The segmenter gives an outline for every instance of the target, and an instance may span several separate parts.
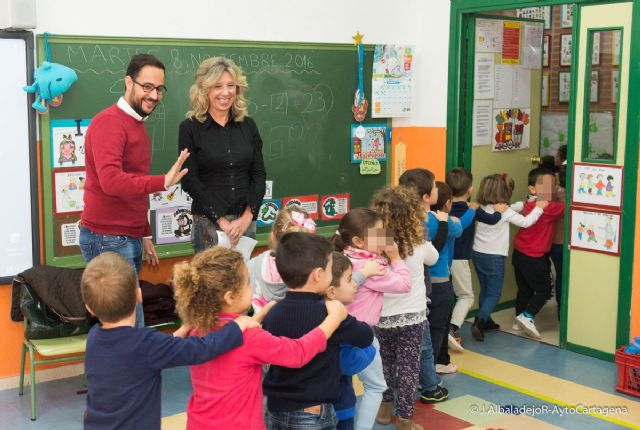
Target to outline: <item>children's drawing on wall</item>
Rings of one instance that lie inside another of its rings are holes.
[[[161,244],[187,242],[191,240],[191,235],[193,222],[193,218],[190,209],[186,207],[164,207],[155,211],[156,219],[156,243]]]
[[[310,218],[316,220],[318,219],[318,197],[320,197],[316,194],[312,195],[289,197],[282,198],[282,207],[286,208],[293,206],[298,206],[304,209],[308,213]]]
[[[617,209],[621,209],[623,171],[622,166],[603,165],[599,164],[574,163],[573,178],[573,189],[572,200],[573,204],[595,206],[604,208]]]
[[[321,218],[324,220],[330,220],[341,219],[349,211],[350,201],[350,193],[345,193],[343,194],[337,194],[322,196],[321,199]]]
[[[613,123],[613,117],[611,113],[603,112],[601,113],[590,113],[588,132],[589,132],[589,145],[587,150],[591,152],[593,156],[588,158],[610,159],[613,157],[612,153]],[[568,116],[566,113],[543,112],[541,118],[541,145],[540,147],[541,155],[555,155],[559,146],[567,144]]]
[[[585,210],[574,207],[571,211],[571,238],[570,245],[572,249],[577,249],[614,254],[619,255],[620,218],[620,214],[612,212],[598,212]]]
[[[261,227],[268,226],[272,225],[275,221],[280,209],[282,204],[280,199],[267,199],[262,202],[259,210],[257,220],[257,226]]]
[[[358,163],[365,159],[371,159],[386,160],[386,143],[388,139],[387,132],[387,126],[384,124],[363,124],[365,131],[363,138],[356,135],[356,129],[361,125],[352,124],[351,129],[351,163]]]
[[[492,144],[494,151],[501,151],[529,148],[530,114],[530,108],[512,108],[510,109],[496,109],[493,111],[494,137]]]
[[[76,120],[51,120],[51,168],[78,167],[85,166],[85,136],[90,120],[88,119],[80,119]]]
[[[53,176],[54,198],[54,214],[60,214],[73,213],[82,211],[84,206],[83,197],[86,177],[85,170],[74,170],[72,171],[67,170],[63,171],[54,171]]]
[[[150,207],[151,210],[155,210],[163,207],[190,206],[192,200],[188,193],[182,189],[180,184],[175,184],[166,191],[155,192],[149,195]]]

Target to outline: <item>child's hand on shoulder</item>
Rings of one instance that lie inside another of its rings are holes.
[[[449,215],[447,212],[439,211],[433,212],[432,210],[432,212],[438,221],[440,221],[444,222],[448,221]]]
[[[238,316],[234,321],[240,327],[241,331],[244,331],[251,328],[257,328],[261,327],[259,322],[252,318],[248,316]]]
[[[338,300],[325,300],[325,304],[327,311],[328,315],[335,318],[339,321],[343,321],[348,316],[348,312],[345,306]]]
[[[181,327],[176,330],[173,334],[174,337],[186,338],[192,329],[193,328],[190,324],[184,323],[183,323]]]
[[[275,300],[271,300],[273,301],[268,302],[261,310],[255,313],[252,317],[259,324],[261,324],[267,314],[271,309],[277,302]]]
[[[509,207],[508,204],[504,203],[497,203],[492,206],[494,206],[494,210],[499,213],[504,213],[507,209]]]
[[[374,276],[381,276],[385,274],[385,269],[377,260],[373,259],[367,259],[361,270],[362,274],[367,278]]]
[[[460,219],[459,218],[454,216],[450,216],[451,220],[453,220],[455,222],[460,223]]]
[[[397,243],[396,244],[395,241],[390,245],[386,245],[384,248],[384,252],[387,256],[392,262],[395,261],[401,260]]]
[[[547,206],[548,206],[549,202],[547,201],[542,200],[538,200],[537,202],[536,200],[536,206],[543,209]]]
[[[479,208],[479,204],[476,202],[469,202],[468,205],[468,207],[474,210],[477,210]]]

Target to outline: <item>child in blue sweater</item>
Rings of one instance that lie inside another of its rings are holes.
[[[200,364],[241,345],[243,341],[242,331],[247,328],[260,326],[249,317],[240,316],[220,330],[203,337],[177,338],[187,334],[188,328],[180,329],[173,337],[149,328],[135,328],[136,303],[142,301],[134,267],[126,260],[114,252],[105,252],[90,261],[83,274],[81,284],[82,296],[88,311],[99,319],[101,323],[92,327],[88,334],[85,358],[85,369],[88,393],[84,421],[84,429],[160,429],[161,413],[161,369],[184,365]]]
[[[356,411],[356,398],[352,383],[353,375],[357,374],[366,368],[373,360],[376,353],[375,347],[371,345],[364,348],[360,348],[346,344],[340,344],[340,368],[341,372],[340,387],[340,395],[334,402],[335,413],[338,419],[337,430],[353,430]],[[353,302],[358,283],[352,277],[352,263],[343,253],[333,252],[332,278],[331,285],[327,291],[326,296],[330,299],[335,299],[347,305]]]

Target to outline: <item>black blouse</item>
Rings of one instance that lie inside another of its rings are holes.
[[[188,149],[191,154],[183,166],[190,169],[182,180],[182,185],[192,198],[192,214],[205,215],[213,222],[224,215],[241,215],[248,205],[256,219],[265,191],[266,173],[262,153],[262,140],[254,120],[246,116],[242,122],[237,122],[230,118],[227,124],[223,127],[213,120],[208,112],[205,121],[201,123],[194,119],[187,119],[179,125],[179,150]]]

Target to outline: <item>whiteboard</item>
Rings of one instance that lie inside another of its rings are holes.
[[[13,276],[34,265],[34,225],[38,223],[34,204],[37,194],[37,183],[34,179],[34,169],[31,154],[35,153],[34,148],[35,143],[31,138],[34,128],[31,116],[29,98],[21,88],[27,84],[27,78],[32,71],[32,61],[27,54],[27,41],[31,33],[11,35],[10,33],[0,33],[0,57],[3,63],[3,76],[0,80],[0,92],[2,99],[0,106],[0,128],[2,135],[0,139],[0,173],[2,204],[0,211],[0,282],[5,283]]]

